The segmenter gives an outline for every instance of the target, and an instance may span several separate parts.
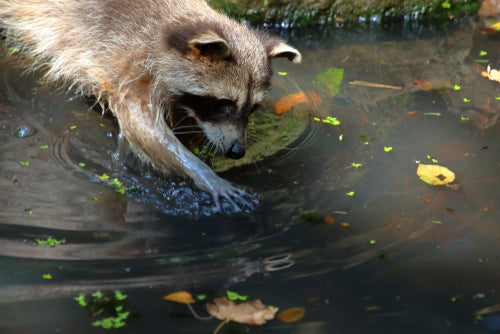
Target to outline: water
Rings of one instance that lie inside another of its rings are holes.
[[[219,333],[394,333],[489,333],[500,328],[499,311],[473,313],[499,303],[499,262],[500,222],[499,193],[500,85],[481,76],[482,67],[500,68],[499,34],[482,34],[479,23],[466,22],[444,28],[422,27],[353,28],[287,32],[290,42],[302,49],[304,62],[298,67],[283,61],[275,61],[276,82],[266,106],[273,106],[281,97],[296,94],[293,101],[308,100],[272,120],[287,124],[278,127],[281,136],[269,138],[270,133],[255,131],[254,144],[269,143],[262,158],[255,152],[246,165],[223,171],[224,177],[263,197],[256,211],[236,214],[214,214],[209,197],[189,188],[183,181],[166,179],[139,165],[120,148],[116,123],[110,115],[89,110],[89,103],[69,93],[39,84],[35,75],[23,74],[13,57],[2,57],[0,75],[0,333],[96,333],[104,331],[92,323],[116,315],[116,305],[131,312],[119,333],[211,333],[220,322],[196,320],[185,306],[162,300],[163,295],[180,290],[207,297],[193,305],[198,314],[206,316],[205,305],[230,290],[281,308],[305,307],[305,317],[291,324],[275,319],[261,327],[229,323]],[[429,186],[416,175],[417,163],[444,165],[456,174],[455,188]],[[344,71],[336,97],[318,86],[318,75],[333,67]],[[64,242],[53,247],[38,244],[37,240],[47,241],[49,237]],[[74,298],[81,295],[92,305],[82,308]],[[335,116],[340,126],[316,121]],[[368,87],[358,81],[388,85],[393,87]],[[128,295],[124,301],[116,301],[115,290]],[[106,296],[107,303],[91,295],[99,291]],[[270,266],[265,258],[274,257],[278,262]]]

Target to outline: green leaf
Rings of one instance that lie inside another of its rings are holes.
[[[452,88],[457,91],[461,89],[461,86],[455,84]]]
[[[363,165],[360,163],[352,163],[352,167],[357,168],[361,167]]]
[[[43,279],[51,280],[53,278],[51,274],[43,274]]]
[[[97,299],[102,299],[103,296],[101,292],[99,291],[92,293],[92,297],[93,297]]]
[[[20,164],[24,166],[29,166],[30,165],[29,161],[19,161]]]
[[[479,54],[481,56],[486,56],[487,55],[487,51],[483,50],[481,50]]]
[[[352,196],[350,197],[354,196],[355,192],[353,191],[346,193],[347,196]]]
[[[71,126],[70,125],[69,129],[72,130],[76,129],[78,127],[75,125]]]
[[[199,295],[198,294],[197,299],[201,301],[206,299],[206,295],[205,295],[201,294],[203,295]]]
[[[80,306],[84,307],[88,305],[87,304],[85,300],[85,296],[84,295],[80,295],[80,296],[74,298],[74,300],[78,302]]]
[[[442,222],[437,220],[432,220],[432,223],[437,224],[442,224]]]
[[[286,76],[287,74],[287,72],[278,72],[278,75],[282,76]]]
[[[87,165],[85,163],[81,162],[79,164],[80,167],[84,167]]]
[[[232,301],[236,300],[240,300],[244,301],[247,300],[247,296],[243,296],[238,294],[238,293],[230,291],[227,291],[227,295],[228,299]]]
[[[372,239],[371,241],[370,239],[370,244],[375,244],[376,242],[376,241]]]
[[[467,98],[463,98],[463,100],[466,104],[467,103],[471,102],[471,100]]]
[[[450,2],[446,1],[444,2],[442,2],[441,6],[443,7],[441,8],[450,9],[451,7],[451,6]]]
[[[119,291],[116,291],[115,294],[115,298],[120,301],[126,299],[127,297],[127,295],[123,294]]]
[[[326,92],[330,93],[331,96],[334,97],[338,94],[340,90],[340,86],[343,80],[344,69],[332,67],[326,71],[317,75],[315,83],[318,88]]]
[[[44,145],[40,146],[40,149],[47,149],[50,147],[47,145]]]
[[[384,151],[387,152],[393,151],[391,150],[394,148],[391,147],[384,147]]]

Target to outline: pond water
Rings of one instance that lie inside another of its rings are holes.
[[[115,318],[119,333],[212,333],[221,321],[196,319],[186,306],[162,299],[166,294],[184,290],[195,296],[194,310],[206,317],[205,305],[231,291],[285,310],[296,307],[305,308],[304,316],[293,323],[275,319],[260,327],[230,322],[218,333],[487,333],[500,330],[500,121],[500,84],[480,75],[488,65],[500,69],[500,34],[481,31],[483,23],[465,22],[440,28],[431,26],[323,28],[312,31],[282,32],[304,55],[300,66],[275,61],[275,83],[266,104],[267,117],[278,125],[271,131],[255,130],[251,145],[265,147],[252,153],[244,165],[224,170],[222,176],[261,196],[260,205],[252,212],[214,214],[209,197],[189,188],[183,181],[165,179],[149,169],[138,166],[119,144],[117,124],[110,115],[89,110],[89,103],[69,92],[40,84],[37,75],[25,74],[15,58],[4,55],[0,61],[0,333],[102,333],[102,319]],[[416,174],[419,163],[446,167],[457,175],[451,186],[433,186],[422,181]],[[52,247],[38,242],[61,241]],[[85,307],[74,299],[84,295]],[[128,296],[122,301],[116,290]]]

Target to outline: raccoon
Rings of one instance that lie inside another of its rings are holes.
[[[4,29],[8,43],[33,59],[33,63],[45,70],[44,76],[47,80],[63,83],[85,95],[92,95],[109,108],[118,121],[122,137],[126,139],[137,156],[164,173],[179,174],[192,180],[195,186],[211,195],[217,208],[221,210],[221,200],[225,199],[237,209],[249,204],[245,193],[219,176],[185,147],[174,134],[171,120],[174,113],[183,112],[196,121],[213,147],[233,159],[241,158],[245,153],[246,128],[249,116],[259,105],[269,87],[272,73],[270,62],[272,58],[284,57],[295,63],[302,61],[300,52],[280,39],[241,24],[214,10],[202,0],[0,0],[0,27]]]

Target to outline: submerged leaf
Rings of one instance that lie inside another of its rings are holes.
[[[165,300],[167,300],[179,303],[188,304],[194,303],[195,302],[192,296],[189,292],[184,291],[180,291],[178,292],[172,293],[167,295],[162,298]]]
[[[244,324],[259,325],[265,324],[267,320],[272,320],[279,309],[274,306],[271,310],[259,300],[255,300],[250,302],[245,302],[240,304],[236,304],[228,299],[227,297],[223,297],[214,299],[214,304],[208,304],[206,308],[209,314],[221,320],[228,321],[228,320]]]
[[[433,88],[432,84],[428,81],[427,80],[423,80],[413,79],[414,83],[421,89],[425,91],[428,91],[433,89]]]
[[[417,175],[419,176],[421,180],[431,185],[445,185],[450,183],[455,180],[455,174],[451,171],[445,167],[437,165],[431,165],[419,164],[417,171]]]
[[[305,312],[305,308],[303,307],[298,307],[294,308],[291,308],[284,311],[280,313],[277,317],[279,319],[283,321],[284,322],[294,322],[300,319],[304,316]]]
[[[327,92],[329,92],[332,97],[335,97],[339,93],[341,84],[343,79],[344,70],[340,68],[331,67],[326,71],[317,75],[315,83],[316,83],[317,87]]]

